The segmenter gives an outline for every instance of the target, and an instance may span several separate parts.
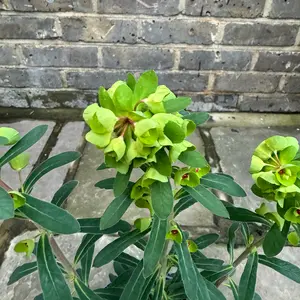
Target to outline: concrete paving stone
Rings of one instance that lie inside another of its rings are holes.
[[[84,141],[83,138],[84,122],[68,122],[62,129],[58,136],[56,144],[52,150],[49,157],[68,151],[76,151],[81,146]],[[38,198],[46,201],[50,201],[55,193],[63,183],[69,169],[75,162],[63,166],[52,171],[43,177],[37,183],[32,191],[32,195]]]
[[[23,120],[11,123],[4,123],[0,122],[0,127],[11,127],[19,131],[21,136],[23,136],[36,126],[45,124],[48,125],[48,129],[44,136],[34,145],[27,151],[30,155],[30,163],[26,169],[22,170],[22,177],[25,179],[29,174],[32,168],[38,159],[50,136],[54,127],[55,123],[56,122],[48,121]],[[1,179],[5,181],[8,185],[17,190],[20,186],[17,172],[12,170],[7,163],[1,170]],[[8,148],[4,147],[0,147],[0,156],[3,155]]]
[[[298,127],[275,127],[251,128],[233,127],[229,128],[225,127],[216,127],[211,129],[211,134],[220,160],[220,164],[223,172],[233,176],[238,183],[244,188],[248,196],[244,198],[234,198],[234,203],[239,206],[254,210],[260,205],[262,199],[255,196],[251,191],[251,187],[253,184],[252,176],[249,174],[249,170],[252,154],[255,148],[265,139],[275,135],[292,136],[300,140],[300,122]]]
[[[79,181],[79,185],[75,193],[72,194],[69,199],[67,204],[67,208],[74,216],[83,218],[90,217],[98,217],[102,215],[109,204],[114,198],[112,191],[101,189],[94,187],[95,183],[101,180],[115,176],[115,170],[109,169],[98,171],[95,169],[105,160],[102,152],[92,145],[87,144],[86,148],[79,166],[75,179]],[[214,227],[213,216],[210,212],[199,204],[195,204],[178,216],[177,221],[181,224],[191,226]],[[125,214],[124,219],[132,223],[139,217],[147,217],[149,214],[147,210],[143,209],[138,209],[133,205],[131,205]],[[204,154],[204,145],[199,133],[198,130],[188,139],[194,143],[199,151]],[[135,169],[132,174],[131,179],[132,181],[136,181],[143,174],[139,169]]]

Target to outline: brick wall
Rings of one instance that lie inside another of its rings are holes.
[[[97,90],[100,85],[108,86],[118,79],[124,78],[127,71],[138,73],[148,69],[154,69],[158,71],[161,83],[167,85],[179,94],[187,94],[193,97],[192,110],[231,111],[285,111],[295,112],[300,110],[300,0],[47,0],[53,3],[48,3],[44,0],[0,0],[0,106],[23,107],[84,107],[95,100]]]

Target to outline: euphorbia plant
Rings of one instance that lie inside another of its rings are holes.
[[[231,287],[235,300],[261,299],[255,292],[257,267],[259,262],[272,268],[295,281],[300,283],[300,268],[274,257],[281,251],[287,239],[296,246],[299,240],[300,201],[299,176],[300,166],[297,140],[289,137],[271,137],[258,146],[254,153],[250,169],[255,183],[253,190],[258,196],[277,203],[277,211],[270,211],[264,203],[255,213],[222,201],[214,193],[214,189],[235,197],[245,197],[245,192],[230,175],[210,173],[210,167],[206,160],[186,138],[209,117],[206,113],[190,113],[184,109],[192,102],[190,98],[175,96],[165,85],[159,85],[155,72],[147,71],[137,81],[130,73],[126,81],[118,81],[107,90],[101,87],[99,91],[99,102],[91,105],[84,110],[83,117],[90,129],[85,138],[105,154],[105,162],[97,169],[113,168],[117,170],[117,176],[97,182],[95,187],[113,190],[114,197],[101,218],[76,219],[61,207],[64,202],[77,185],[76,181],[67,182],[56,192],[50,204],[30,195],[34,185],[43,175],[56,168],[80,158],[77,152],[67,152],[49,158],[31,172],[24,182],[20,179],[20,189],[12,190],[8,184],[0,180],[0,219],[19,218],[31,220],[37,227],[39,234],[18,243],[14,250],[36,257],[36,261],[19,266],[10,277],[9,285],[29,274],[38,270],[42,291],[35,299],[55,300],[70,299],[173,300],[178,299],[203,300],[226,299],[218,288],[223,283]],[[205,207],[218,217],[229,219],[233,221],[228,231],[228,262],[207,257],[200,251],[218,240],[218,235],[213,233],[193,239],[176,221],[176,216],[195,203]],[[24,152],[41,138],[46,130],[46,126],[39,126],[21,138],[14,129],[0,127],[0,145],[12,146],[0,159],[0,168],[7,163],[19,173],[28,165],[29,156]],[[85,233],[72,262],[68,261],[56,242],[55,234],[72,234],[78,232]],[[116,275],[110,274],[110,284],[106,287],[92,290],[89,286],[89,278],[91,267],[99,268],[112,261]],[[149,216],[136,219],[132,225],[121,219],[131,204],[147,210]],[[235,233],[240,229],[245,239],[245,251],[234,260]],[[95,244],[103,235],[117,233],[118,237],[98,253],[94,253]],[[247,223],[264,224],[265,232],[256,241],[249,231]],[[246,258],[247,262],[238,286],[232,278],[236,268]],[[124,252],[132,244],[144,252],[142,261]],[[135,182],[130,181],[132,171],[137,168],[142,169],[143,175]],[[258,255],[257,248],[262,245],[265,255]],[[184,163],[183,167],[178,166],[177,161]]]

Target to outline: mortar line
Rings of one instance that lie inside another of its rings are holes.
[[[272,9],[273,0],[266,0],[263,13],[263,17],[268,17]]]

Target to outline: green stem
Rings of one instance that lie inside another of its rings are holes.
[[[263,236],[244,250],[238,258],[233,262],[232,266],[235,268],[245,259],[249,256],[248,255],[252,253],[253,249],[257,248],[261,246],[264,240],[265,236]],[[216,286],[219,287],[222,283],[228,279],[229,275],[226,275],[222,277],[216,282]]]

